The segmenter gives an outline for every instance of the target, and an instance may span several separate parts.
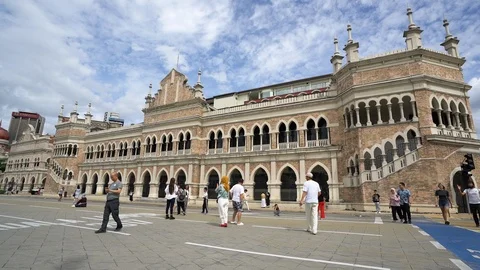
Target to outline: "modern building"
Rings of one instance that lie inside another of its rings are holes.
[[[20,111],[18,112],[12,112],[12,116],[9,127],[9,134],[10,136],[9,141],[10,145],[12,142],[16,141],[22,136],[23,132],[27,130],[30,125],[34,127],[35,134],[42,135],[45,122],[45,118],[37,113],[25,112]]]
[[[454,187],[462,182],[460,164],[466,152],[478,157],[480,144],[473,123],[468,92],[471,87],[463,80],[462,67],[466,60],[458,53],[459,40],[449,32],[448,21],[444,20],[446,35],[443,43],[446,53],[423,48],[421,35],[423,30],[414,23],[412,11],[407,9],[409,24],[404,33],[406,48],[369,57],[361,57],[358,42],[353,39],[351,25],[347,27],[348,41],[344,48],[346,58],[340,53],[336,38],[331,59],[332,73],[208,98],[204,98],[200,71],[195,86],[190,86],[185,75],[174,69],[161,80],[157,92],[145,96],[144,121],[140,124],[116,128],[105,122],[94,122],[90,113],[80,120],[76,110],[67,117],[60,116],[56,129],[55,153],[53,159],[55,171],[64,173],[62,178],[51,171],[47,180],[60,185],[81,185],[88,194],[102,195],[112,172],[118,172],[125,184],[124,195],[133,190],[136,198],[162,198],[168,179],[175,178],[178,184],[190,184],[192,197],[199,196],[204,186],[209,187],[210,197],[215,198],[213,190],[222,174],[229,176],[232,185],[243,177],[247,189],[253,190],[254,200],[259,200],[262,192],[269,191],[273,202],[287,205],[299,200],[306,173],[310,172],[328,194],[330,206],[346,209],[373,209],[370,199],[374,189],[378,190],[383,198],[388,198],[390,187],[397,187],[400,181],[405,182],[413,195],[413,211],[432,211],[434,203],[433,188],[439,181],[448,187],[460,212],[464,203]]]

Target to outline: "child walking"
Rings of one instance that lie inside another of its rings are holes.
[[[203,199],[202,212],[204,214],[208,214],[208,188],[206,187],[204,187]]]
[[[275,204],[273,208],[274,210],[274,216],[280,216],[280,210],[278,204]]]

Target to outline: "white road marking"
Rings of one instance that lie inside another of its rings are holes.
[[[103,221],[103,218],[91,217],[81,217],[84,219],[92,220],[99,221]]]
[[[368,224],[375,224],[372,222],[362,221],[358,221],[346,219],[334,218],[336,219],[322,219],[318,221],[321,222],[330,222],[349,223]],[[303,221],[306,219],[302,217],[293,217],[287,218],[283,217],[279,217],[257,216],[249,216],[245,218],[247,218],[252,219],[250,218],[259,219],[273,219],[278,220],[276,219],[285,220],[294,220]],[[215,216],[219,216],[218,214],[216,215],[212,215]]]
[[[352,267],[361,268],[381,270],[391,270],[387,268],[357,264],[346,263],[342,262],[331,261],[316,259],[298,257],[275,254],[266,253],[235,249],[228,248],[217,246],[208,245],[189,242],[185,242],[186,245],[189,245],[209,248],[229,251],[248,254],[257,255],[287,259],[303,261],[315,262],[320,263],[338,265]]]
[[[43,208],[50,209],[59,209],[61,208],[53,207],[39,206],[33,205],[29,205],[29,207]]]
[[[97,211],[83,210],[75,210],[81,212],[97,213],[102,213],[104,212]]]
[[[92,230],[96,230],[98,229],[86,227],[73,225],[69,224],[61,223],[57,223],[41,221],[36,220],[28,218],[16,217],[14,216],[0,215],[0,217],[4,217],[9,218],[22,220],[31,221],[38,223],[41,223],[49,225],[54,225],[70,227],[85,229]],[[110,233],[114,233],[124,235],[129,235],[131,234],[121,232],[109,231],[106,232]]]
[[[354,235],[371,236],[380,237],[383,235],[375,234],[361,233],[351,232],[335,231],[321,230],[317,230],[318,233],[324,233],[341,234]],[[252,227],[261,228],[276,229],[283,230],[287,230],[290,228],[283,227],[265,226],[256,225],[252,225]],[[297,230],[295,229],[291,228],[293,229],[291,230]]]
[[[17,204],[5,203],[0,203],[2,205],[15,205]]]
[[[418,229],[419,227],[415,225],[412,224],[411,226],[414,228]]]
[[[420,230],[419,233],[425,236],[431,236],[429,234],[422,230]]]
[[[383,221],[381,217],[377,216],[376,215],[374,222],[374,224],[383,224]]]
[[[436,241],[430,241],[437,249],[446,250],[446,248],[438,242]]]
[[[74,224],[79,223],[84,223],[85,221],[70,220],[66,219],[55,219],[61,222],[65,222]]]
[[[458,259],[450,259],[450,261],[454,264],[461,270],[472,270],[471,268],[462,261]]]

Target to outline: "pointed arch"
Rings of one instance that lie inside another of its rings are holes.
[[[91,194],[96,194],[98,182],[98,176],[97,172],[95,172],[92,177],[92,189]]]
[[[149,197],[150,192],[151,174],[149,170],[145,170],[142,176],[142,197]]]
[[[217,197],[215,190],[220,181],[220,172],[215,167],[211,167],[207,173],[205,179],[207,179],[208,197],[210,199],[216,199]]]
[[[162,168],[157,176],[159,189],[158,190],[158,198],[164,198],[166,195],[165,190],[167,186],[168,180],[169,179],[167,170]]]
[[[229,171],[227,175],[228,175],[230,183],[230,188],[237,184],[240,179],[244,179],[244,174],[242,170],[237,166],[233,166]]]
[[[127,179],[127,181],[126,181],[128,186],[127,188],[128,194],[135,191],[135,187],[136,177],[135,173],[133,170],[129,172]]]
[[[296,201],[297,199],[297,187],[296,183],[298,179],[299,175],[294,166],[291,165],[287,163],[280,168],[279,173],[279,181],[281,184],[281,188],[280,186],[281,192],[280,197],[281,201]]]
[[[177,185],[181,186],[186,184],[187,178],[186,170],[182,167],[181,167],[174,173],[175,177],[177,184]]]
[[[270,177],[269,170],[267,170],[267,168],[262,165],[258,165],[252,172],[253,186],[254,191],[253,192],[254,200],[261,200],[261,195],[262,193],[266,193],[268,190],[268,182],[271,178]]]
[[[84,173],[82,177],[81,188],[81,193],[85,193],[86,192],[86,188],[88,180],[88,177],[86,173]]]

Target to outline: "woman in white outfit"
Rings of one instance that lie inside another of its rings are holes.
[[[246,206],[248,211],[250,211],[249,205],[248,202],[249,197],[250,197],[248,193],[246,192],[249,190],[245,189],[244,190],[245,195],[244,199],[242,203]]]
[[[229,185],[229,179],[226,175],[221,178],[221,182],[219,186],[217,183],[217,187],[216,189],[218,206],[220,219],[221,220],[220,227],[227,227],[228,219],[228,206],[229,200],[228,202],[230,186]]]
[[[266,208],[266,197],[265,193],[261,193],[261,208]]]
[[[77,187],[74,193],[74,198],[73,202],[72,207],[75,207],[75,205],[80,198],[81,190],[80,185],[77,185]]]

